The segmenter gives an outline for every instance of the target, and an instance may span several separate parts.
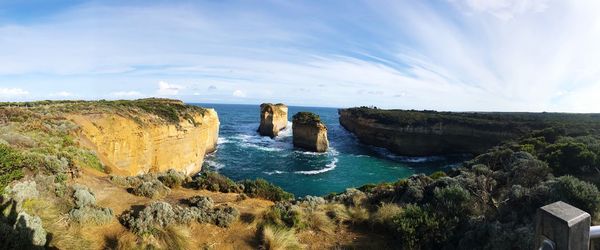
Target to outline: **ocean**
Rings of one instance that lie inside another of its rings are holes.
[[[257,134],[260,118],[260,109],[257,105],[201,104],[192,105],[216,109],[221,123],[217,151],[208,155],[205,160],[203,170],[216,171],[234,180],[263,178],[300,197],[307,195],[324,195],[334,192],[341,192],[350,187],[359,187],[368,183],[390,182],[418,173],[430,173],[455,167],[465,160],[467,156],[445,156],[411,157],[396,155],[384,149],[362,144],[339,124],[337,109],[331,108],[289,106],[289,121],[296,112],[303,111],[313,112],[319,115],[328,128],[329,150],[324,153],[315,153],[293,148],[292,142],[292,123],[275,138],[264,137]]]

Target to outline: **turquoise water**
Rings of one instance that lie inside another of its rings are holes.
[[[311,195],[323,195],[333,192],[340,192],[349,187],[358,187],[364,184],[391,181],[417,173],[428,173],[453,167],[464,160],[464,156],[403,157],[392,154],[387,150],[362,144],[339,124],[337,110],[333,108],[303,107],[289,106],[289,118],[298,111],[309,111],[320,115],[322,121],[327,125],[330,148],[327,153],[314,153],[292,148],[291,124],[274,139],[260,136],[256,133],[259,123],[259,105],[195,104],[199,106],[216,109],[221,123],[217,151],[207,156],[204,165],[204,169],[217,171],[235,180],[263,178],[298,196]]]

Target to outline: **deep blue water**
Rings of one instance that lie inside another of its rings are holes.
[[[260,136],[257,132],[260,119],[258,105],[194,104],[202,107],[213,108],[217,111],[221,124],[217,151],[207,156],[204,165],[204,169],[217,171],[235,180],[263,178],[298,196],[311,195],[323,195],[333,192],[340,192],[349,187],[358,187],[368,183],[392,181],[418,173],[428,173],[453,167],[464,160],[464,156],[443,157],[439,156],[423,157],[405,157],[395,155],[386,150],[362,144],[339,124],[337,110],[333,108],[305,107],[289,107],[289,120],[298,111],[310,111],[319,115],[328,128],[328,136],[331,148],[325,153],[313,153],[293,148],[291,124],[274,139]]]

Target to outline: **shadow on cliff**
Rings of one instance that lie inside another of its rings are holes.
[[[56,249],[49,246],[49,244],[52,240],[53,237],[51,233],[47,233],[46,238],[46,246],[37,246],[33,245],[34,237],[34,230],[28,227],[28,223],[24,217],[18,217],[19,213],[17,211],[17,202],[12,199],[8,199],[4,196],[0,196],[0,249]]]

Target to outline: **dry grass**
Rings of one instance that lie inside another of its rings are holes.
[[[33,199],[26,201],[23,205],[23,209],[27,212],[39,216],[42,220],[43,226],[47,231],[53,235],[50,245],[63,249],[88,249],[92,248],[93,243],[86,238],[88,237],[83,237],[83,228],[76,224],[69,223],[69,217],[64,208],[57,207],[57,204],[64,204],[58,202],[45,199]]]
[[[380,206],[376,212],[371,215],[370,221],[372,225],[380,225],[387,226],[386,224],[390,223],[392,221],[393,217],[397,215],[402,212],[402,208],[396,204],[390,203],[385,203]]]
[[[319,231],[328,234],[333,234],[336,228],[336,226],[332,220],[326,215],[324,211],[308,211],[304,216],[306,224],[308,227],[316,231]]]
[[[350,220],[350,216],[347,209],[343,204],[335,203],[329,203],[324,206],[324,209],[327,215],[332,219],[338,224],[340,224]]]
[[[116,248],[120,250],[139,249],[168,249],[179,250],[192,249],[190,243],[190,231],[187,227],[181,226],[170,226],[163,229],[158,229],[151,234],[140,237],[130,232],[125,232],[119,236]]]
[[[281,250],[302,249],[302,245],[298,241],[296,237],[294,229],[289,229],[282,227],[278,227],[269,225],[265,225],[261,231],[261,240],[264,248],[268,250]]]
[[[369,213],[367,209],[360,207],[349,207],[347,210],[349,217],[350,222],[354,224],[362,224],[368,221],[369,217]]]

